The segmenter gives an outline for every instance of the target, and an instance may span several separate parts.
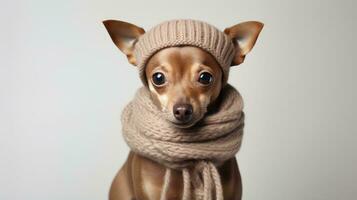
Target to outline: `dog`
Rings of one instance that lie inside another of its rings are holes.
[[[168,119],[173,125],[182,128],[189,128],[195,125],[198,121],[204,117],[205,113],[215,106],[218,97],[222,88],[222,71],[216,59],[209,53],[200,48],[187,45],[165,48],[157,52],[148,59],[144,72],[153,102],[161,111],[171,113]],[[125,163],[115,177],[110,188],[109,196],[109,200],[158,200],[163,186],[163,179],[166,169],[163,165],[143,156],[131,151]],[[135,45],[139,37],[146,32],[143,28],[127,22],[115,20],[105,20],[103,23],[115,45],[125,54],[128,60],[132,65],[137,66],[137,61],[134,55]],[[263,26],[262,23],[255,21],[249,21],[226,28],[224,32],[233,42],[236,52],[233,58],[232,65],[238,65],[242,63],[247,55],[253,47]],[[239,169],[236,158],[232,157],[217,168],[220,175],[223,189],[224,199],[231,200],[240,200],[242,196],[242,183]],[[183,191],[182,174],[174,170],[170,182],[167,199],[180,199]]]

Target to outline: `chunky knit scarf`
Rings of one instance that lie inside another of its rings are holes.
[[[151,99],[149,90],[145,87],[140,88],[137,92],[134,99],[126,106],[122,114],[123,135],[131,150],[164,165],[167,169],[165,174],[163,188],[161,194],[161,200],[165,200],[169,185],[171,170],[178,170],[182,171],[183,181],[183,191],[182,200],[199,199],[210,200],[215,196],[217,200],[223,200],[223,194],[221,182],[217,167],[225,161],[235,156],[241,145],[244,124],[243,101],[238,91],[228,84],[222,90],[217,102],[215,109],[207,112],[202,120],[190,128],[179,128],[175,126],[165,118],[164,114],[154,105]]]

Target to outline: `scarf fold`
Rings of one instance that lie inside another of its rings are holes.
[[[172,169],[181,170],[183,178],[183,190],[182,199],[185,200],[195,199],[212,200],[214,190],[215,200],[223,200],[223,194],[221,182],[217,167],[225,161],[235,156],[240,148],[243,135],[244,120],[243,101],[238,91],[228,83],[222,90],[217,100],[217,104],[215,108],[206,113],[204,117],[192,127],[188,128],[178,128],[168,121],[164,114],[154,105],[151,99],[149,90],[145,87],[140,88],[135,95],[134,99],[125,107],[121,117],[124,138],[132,151],[149,158],[164,165],[167,169],[165,174],[163,187],[160,200],[166,200],[166,196],[169,184]]]

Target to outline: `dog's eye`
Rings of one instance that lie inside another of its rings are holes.
[[[204,85],[208,85],[213,81],[213,77],[210,73],[206,72],[204,72],[200,74],[199,77],[198,81],[202,84]]]
[[[156,72],[158,73],[154,73],[152,77],[153,83],[157,86],[163,85],[166,81],[164,74],[160,72]]]

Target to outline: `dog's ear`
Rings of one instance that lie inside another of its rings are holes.
[[[109,34],[112,40],[119,49],[126,55],[129,62],[135,66],[137,64],[136,61],[135,57],[133,54],[135,43],[136,43],[139,36],[145,33],[145,30],[142,28],[126,22],[115,20],[104,20],[103,23]]]
[[[263,23],[255,21],[247,21],[249,22],[244,22],[230,27],[225,29],[224,32],[225,33],[232,39],[236,49],[236,53],[232,62],[231,66],[237,65],[241,64],[244,60],[245,57],[250,51],[253,47],[263,27]]]

